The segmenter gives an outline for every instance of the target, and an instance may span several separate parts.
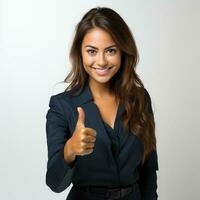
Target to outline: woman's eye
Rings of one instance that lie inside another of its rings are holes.
[[[94,50],[91,49],[86,51],[90,54],[94,54],[95,50]]]
[[[116,49],[108,49],[107,52],[112,55],[116,53]],[[97,52],[95,50],[91,49],[87,50],[87,52],[91,55],[93,55]]]
[[[109,49],[108,52],[112,54],[116,53],[116,49]]]

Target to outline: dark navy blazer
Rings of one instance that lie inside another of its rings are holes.
[[[155,149],[147,158],[144,165],[141,168],[141,161],[143,149],[143,144],[140,138],[136,136],[131,132],[125,133],[122,124],[121,116],[124,110],[121,104],[119,104],[114,125],[114,132],[117,136],[119,142],[118,151],[113,153],[113,145],[104,125],[104,122],[97,106],[93,101],[92,91],[87,83],[82,91],[74,89],[51,96],[49,104],[49,109],[46,115],[46,128],[48,152],[48,157],[46,177],[46,183],[51,189],[53,191],[58,193],[64,191],[71,183],[84,186],[90,185],[101,186],[124,186],[138,182],[140,184],[140,188],[143,199],[153,200],[157,199],[157,176],[156,171],[158,168],[157,152]],[[85,126],[95,129],[97,133],[95,145],[92,153],[84,156],[77,156],[73,165],[70,167],[64,159],[64,145],[74,132],[78,116],[77,106],[83,107],[85,114]],[[150,112],[152,112],[150,96],[145,88],[145,92],[149,99],[150,105]]]

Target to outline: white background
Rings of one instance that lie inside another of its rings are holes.
[[[143,81],[151,96],[156,122],[156,133],[158,145],[159,168],[158,175],[158,194],[160,200],[177,200],[200,199],[199,183],[200,177],[200,161],[199,157],[200,147],[199,127],[200,123],[200,76],[200,2],[193,0],[150,0],[126,1],[86,0],[82,1],[52,0],[1,0],[0,11],[0,48],[1,52],[0,81],[0,89],[1,93],[0,100],[0,132],[1,136],[0,143],[0,198],[4,200],[18,199],[23,200],[61,200],[65,199],[72,185],[61,193],[55,193],[48,188],[45,183],[45,178],[47,158],[47,149],[45,127],[45,117],[48,107],[50,96],[64,90],[65,85],[55,84],[64,80],[70,68],[68,56],[70,46],[74,32],[75,25],[79,22],[83,14],[93,7],[100,6],[108,6],[117,11],[125,20],[133,32],[140,55],[140,61],[137,67],[137,71]]]

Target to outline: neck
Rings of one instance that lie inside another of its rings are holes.
[[[105,98],[111,96],[112,94],[109,87],[109,83],[98,83],[90,80],[89,83],[89,85],[94,97],[99,98]]]

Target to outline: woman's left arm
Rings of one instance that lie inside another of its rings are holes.
[[[139,182],[142,199],[143,200],[157,200],[158,196],[157,191],[157,174],[156,170],[158,170],[157,151],[155,150],[153,150],[147,157],[143,166],[140,163],[139,170],[139,177],[140,175]]]
[[[155,149],[151,151],[145,160],[144,164],[142,166],[140,163],[138,170],[139,168],[139,173],[140,179],[139,177],[139,182],[142,198],[142,200],[157,200],[158,196],[157,191],[157,172],[155,171],[159,170],[158,164],[158,160],[157,149]],[[151,98],[147,90],[145,88],[145,95],[147,99],[148,105],[148,109],[151,114],[152,114],[153,118],[154,118],[153,110],[152,109]]]

